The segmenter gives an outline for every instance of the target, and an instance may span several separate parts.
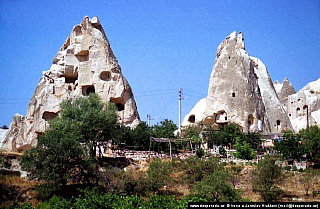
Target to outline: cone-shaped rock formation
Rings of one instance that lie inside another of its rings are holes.
[[[91,93],[97,93],[102,99],[102,101],[115,103],[118,109],[119,121],[128,126],[135,127],[140,121],[139,116],[131,87],[122,74],[120,66],[110,46],[110,44],[100,23],[97,17],[90,19],[86,16],[79,25],[74,26],[70,35],[66,40],[55,57],[50,70],[44,72],[29,104],[26,116],[15,115],[9,130],[3,142],[3,149],[8,150],[24,150],[37,144],[37,136],[45,131],[49,120],[57,116],[60,109],[60,103],[66,99],[73,99],[80,96],[85,96]]]

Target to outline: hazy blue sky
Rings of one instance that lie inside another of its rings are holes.
[[[272,79],[281,81],[287,76],[297,91],[309,82],[316,80],[320,77],[320,0],[290,0],[286,1],[256,0],[249,1],[235,0],[210,0],[206,1],[172,0],[163,1],[159,0],[111,0],[71,1],[0,0],[0,85],[0,126],[5,124],[9,126],[15,113],[26,114],[28,104],[42,75],[42,71],[48,71],[54,57],[72,30],[73,26],[80,23],[85,15],[91,17],[98,16],[110,42],[113,50],[122,68],[123,75],[127,78],[133,90],[141,119],[145,122],[147,113],[157,118],[151,122],[155,124],[168,117],[178,124],[178,89],[183,87],[183,92],[188,98],[182,102],[182,115],[186,115],[200,99],[206,97],[208,88],[209,78],[214,61],[217,47],[232,31],[243,31],[245,40],[246,48],[249,55],[257,57],[262,60],[267,67]]]

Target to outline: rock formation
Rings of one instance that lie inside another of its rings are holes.
[[[287,77],[282,81],[281,85],[277,79],[274,83],[274,86],[277,94],[280,101],[286,110],[286,108],[288,100],[288,96],[296,93],[292,85],[288,79]]]
[[[199,116],[207,124],[215,126],[233,122],[242,127],[244,131],[262,131],[266,133],[275,132],[280,132],[284,129],[292,129],[290,121],[277,95],[266,66],[257,58],[251,57],[246,53],[243,35],[240,31],[238,35],[234,31],[220,44],[217,50],[216,58],[210,78],[208,93],[206,100],[205,109],[202,104],[204,100],[201,100],[184,119],[183,125],[188,124],[196,117],[196,121],[200,121]]]
[[[2,146],[2,143],[8,131],[8,129],[4,129],[0,128],[0,150]]]
[[[37,136],[45,131],[48,125],[47,121],[56,117],[59,112],[60,108],[59,104],[64,100],[69,99],[73,99],[80,96],[85,96],[91,93],[96,93],[101,97],[102,101],[115,103],[118,109],[119,121],[127,126],[134,127],[140,122],[139,116],[131,87],[122,74],[120,66],[110,46],[110,44],[100,23],[97,17],[90,19],[86,16],[79,25],[74,26],[70,35],[60,49],[53,60],[50,70],[44,72],[29,104],[26,116],[15,115],[3,143],[4,150],[24,150],[36,145],[37,141]]]
[[[200,100],[189,113],[185,116],[183,121],[181,125],[183,127],[194,124],[196,124],[203,120],[205,110],[206,102],[206,98],[204,98]]]
[[[293,94],[288,97],[287,107],[287,111],[293,127],[296,132],[308,126],[315,125],[320,125],[320,78],[316,81],[309,83],[299,91],[297,93]]]
[[[281,102],[278,98],[278,96],[275,89],[270,76],[266,67],[259,58],[249,57],[253,63],[255,72],[258,77],[258,83],[260,91],[265,108],[265,115],[268,119],[271,131],[273,133],[281,132],[281,130],[292,130],[292,126],[289,118]],[[284,80],[283,87],[287,85]]]
[[[254,71],[254,66],[248,54],[245,50],[243,36],[241,31],[237,37],[236,32],[233,32],[220,44],[217,50],[216,58],[210,78],[204,120],[205,124],[222,124],[230,122],[233,122],[241,126],[245,131],[248,130],[254,131],[258,130],[258,123],[263,124],[263,129],[270,132],[270,126],[268,120],[265,116],[265,110],[258,84],[258,78]]]

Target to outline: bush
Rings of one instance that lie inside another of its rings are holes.
[[[198,148],[200,149],[197,149],[196,154],[199,158],[202,158],[204,155],[204,150],[202,148]]]
[[[285,165],[284,170],[291,171],[291,166],[286,166]]]
[[[56,184],[44,183],[40,185],[36,188],[36,194],[38,199],[43,200],[47,200],[54,196],[60,189],[60,188],[61,187]]]
[[[282,192],[280,188],[275,185],[275,183],[279,183],[283,180],[282,169],[281,167],[276,164],[276,160],[278,159],[273,156],[267,155],[263,158],[265,159],[260,160],[256,168],[253,172],[253,187],[254,191],[258,192],[261,196],[264,201],[268,202],[276,200]]]
[[[153,160],[152,160],[147,171],[148,175],[148,184],[150,191],[154,192],[158,192],[160,188],[161,188],[167,184],[169,184],[171,179],[170,180],[170,175],[173,171],[173,168],[171,162],[167,162],[163,161],[160,159],[155,159]]]

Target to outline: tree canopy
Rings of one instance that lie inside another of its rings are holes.
[[[38,138],[38,142],[36,147],[24,153],[21,160],[21,164],[23,169],[30,172],[31,176],[46,180],[49,183],[61,185],[66,185],[68,181],[75,182],[89,183],[94,176],[94,164],[97,163],[96,156],[98,144],[105,141],[114,138],[118,127],[117,122],[117,115],[115,106],[111,104],[104,104],[96,94],[91,94],[87,97],[82,97],[78,98],[73,101],[63,101],[61,104],[61,110],[59,116],[49,122],[49,128]]]

